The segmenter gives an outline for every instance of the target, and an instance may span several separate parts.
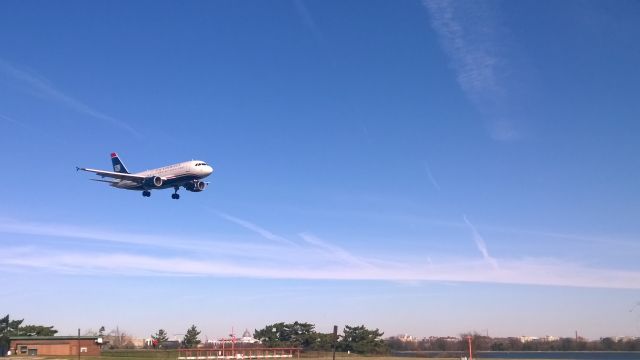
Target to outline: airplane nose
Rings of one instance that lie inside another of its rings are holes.
[[[209,166],[208,167],[207,165],[206,170],[207,175],[210,175],[213,171],[213,167]]]

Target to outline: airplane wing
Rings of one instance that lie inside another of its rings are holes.
[[[108,171],[77,167],[77,170],[88,171],[86,172],[91,172],[104,178],[106,177],[111,178],[122,180],[133,181],[131,182],[141,183],[145,181],[146,177],[137,175]]]
[[[118,181],[111,180],[95,179],[88,179],[90,180],[98,182],[103,182],[107,183],[112,184],[118,183]]]

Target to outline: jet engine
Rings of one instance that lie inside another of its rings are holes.
[[[197,180],[193,180],[193,181],[187,183],[183,186],[189,191],[194,192],[200,192],[204,190],[205,190],[206,186],[207,186],[205,182]]]
[[[164,181],[161,177],[157,176],[153,176],[151,177],[145,178],[143,185],[145,188],[158,187],[162,186]]]

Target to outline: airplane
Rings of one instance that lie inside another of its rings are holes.
[[[136,173],[130,173],[115,151],[111,156],[113,171],[98,170],[89,168],[76,167],[77,171],[81,170],[93,173],[102,177],[103,179],[89,179],[91,180],[109,183],[111,187],[130,190],[142,191],[143,197],[150,197],[151,193],[150,190],[173,188],[172,199],[180,199],[178,192],[180,186],[191,192],[201,192],[207,187],[208,183],[201,180],[213,173],[213,168],[205,162],[198,160],[192,160],[145,171]],[[113,180],[103,180],[105,177],[115,179]]]

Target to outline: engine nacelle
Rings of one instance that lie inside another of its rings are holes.
[[[143,185],[145,188],[160,187],[162,186],[164,181],[161,177],[157,176],[151,176],[153,177],[149,177],[144,180]]]
[[[185,184],[184,186],[188,191],[195,192],[200,192],[204,190],[205,190],[206,186],[207,186],[205,182],[197,180],[195,180]]]

